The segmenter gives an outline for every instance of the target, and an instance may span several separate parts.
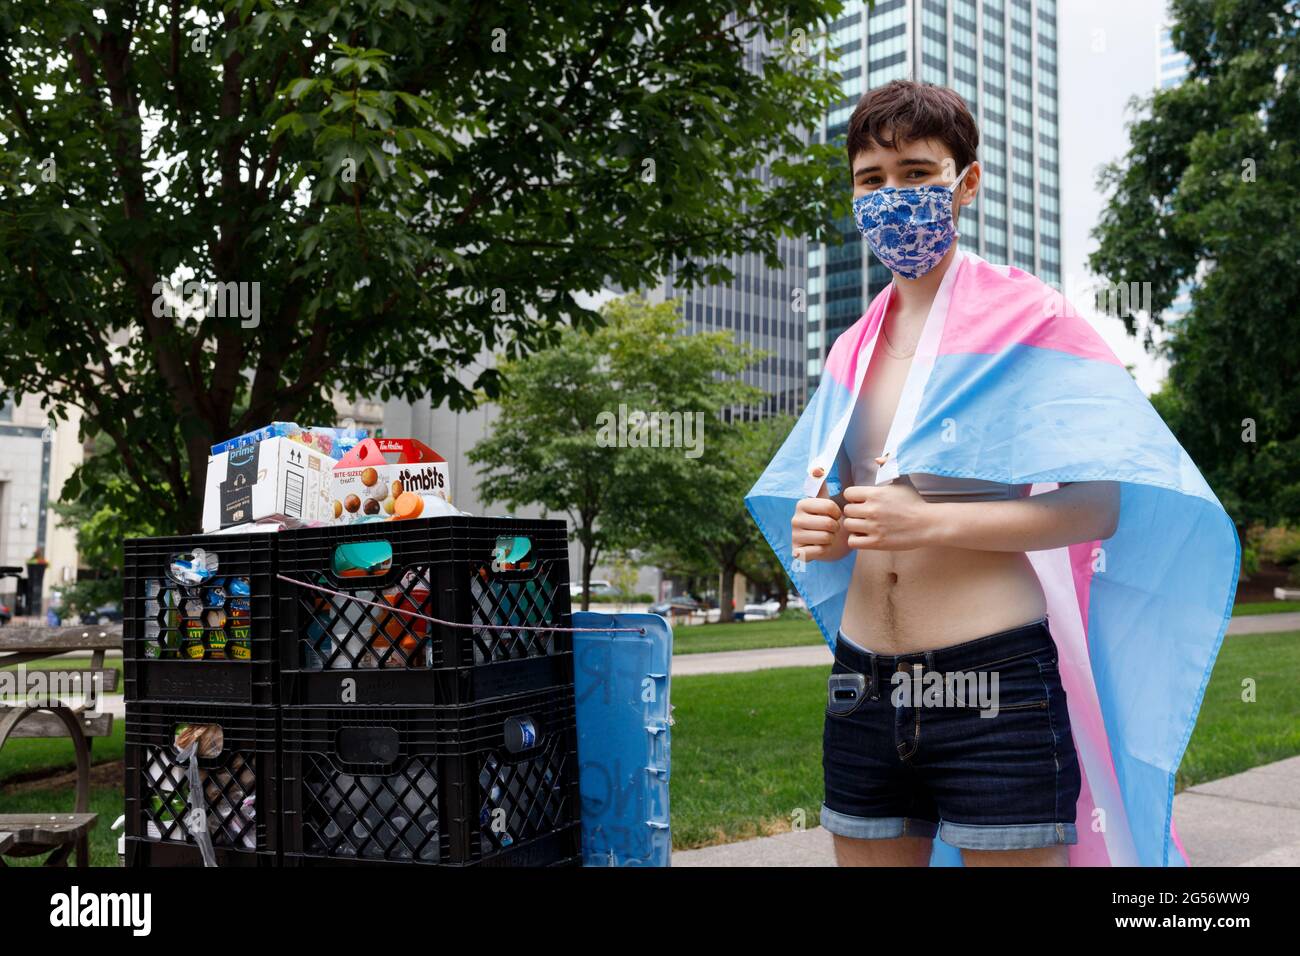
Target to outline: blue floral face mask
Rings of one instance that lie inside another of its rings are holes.
[[[969,164],[950,185],[927,185],[916,187],[882,187],[855,199],[852,204],[856,224],[878,259],[895,274],[911,279],[919,278],[933,269],[947,252],[958,235],[952,213],[954,191],[970,169]]]

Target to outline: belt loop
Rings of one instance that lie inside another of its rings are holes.
[[[934,661],[934,651],[927,651],[925,654],[925,670],[927,673],[935,670]]]
[[[871,682],[871,699],[875,701],[880,701],[880,696],[877,660],[877,655],[873,652],[868,652],[870,660],[871,672],[870,680]]]

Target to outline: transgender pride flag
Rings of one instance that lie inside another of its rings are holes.
[[[1071,865],[1184,866],[1187,860],[1172,825],[1173,779],[1191,733],[1233,605],[1241,548],[1232,522],[1198,470],[1112,352],[1060,294],[1031,275],[958,250],[936,294],[892,422],[876,483],[914,472],[1031,485],[1033,495],[1053,490],[1062,482],[1106,480],[1121,482],[1120,522],[1112,538],[1028,554],[1045,594],[1083,778],[1076,822],[1080,842],[1069,849]],[[892,283],[874,299],[864,317],[835,340],[819,387],[782,447],[744,501],[832,647],[839,628],[856,551],[837,561],[794,566],[790,522],[798,499],[816,495],[824,479],[832,495],[842,489],[835,462],[887,308]],[[961,864],[958,851],[936,839],[933,864]]]

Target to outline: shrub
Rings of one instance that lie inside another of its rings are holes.
[[[1285,525],[1275,527],[1252,529],[1253,544],[1259,560],[1265,560],[1284,566],[1290,566],[1300,563],[1300,529],[1291,528]]]

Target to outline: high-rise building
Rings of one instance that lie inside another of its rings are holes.
[[[1157,29],[1156,84],[1159,89],[1166,89],[1178,85],[1186,77],[1190,64],[1188,57],[1174,46],[1169,23],[1164,22]]]
[[[1058,287],[1061,281],[1060,176],[1056,22],[1056,0],[878,0],[873,8],[862,2],[849,4],[833,26],[828,45],[838,52],[844,98],[826,114],[820,141],[844,143],[850,117],[864,92],[896,79],[912,79],[950,87],[965,99],[982,134],[978,153],[983,175],[980,192],[973,204],[961,211],[961,244],[991,261],[1015,265]],[[808,315],[807,370],[810,389],[819,378],[825,354],[838,335],[860,318],[873,296],[890,281],[890,272],[871,255],[850,215],[835,223],[844,240],[841,245],[814,245],[808,252]]]
[[[0,567],[21,568],[38,555],[48,562],[43,579],[42,599],[48,602],[53,588],[74,582],[78,576],[77,529],[60,521],[49,505],[58,500],[62,487],[73,470],[84,461],[84,450],[79,437],[80,411],[72,410],[68,421],[55,424],[50,421],[39,396],[28,396],[17,404],[0,389]],[[19,585],[13,576],[0,575],[0,603],[14,609]]]
[[[646,292],[649,302],[673,300],[679,303],[684,322],[683,330],[688,333],[730,331],[735,338],[769,354],[742,373],[742,380],[763,390],[765,396],[758,406],[744,410],[743,414],[762,418],[772,414],[797,415],[803,408],[807,393],[805,373],[806,325],[807,242],[803,239],[777,238],[777,252],[784,264],[781,269],[768,268],[757,253],[733,256],[727,260],[735,278],[730,283],[691,288],[676,288],[673,270],[658,285]]]
[[[757,253],[729,257],[726,261],[735,278],[730,283],[678,288],[675,268],[645,294],[650,302],[678,301],[687,333],[730,331],[735,338],[768,354],[741,374],[742,380],[763,390],[765,396],[757,406],[736,411],[744,417],[764,417],[774,414],[798,415],[807,397],[805,350],[807,341],[807,241],[802,237],[777,237],[777,253],[783,264],[779,270],[768,267]],[[757,72],[770,48],[760,32],[749,39],[745,56],[745,69]],[[764,165],[757,174],[765,184],[772,180],[771,169]]]

